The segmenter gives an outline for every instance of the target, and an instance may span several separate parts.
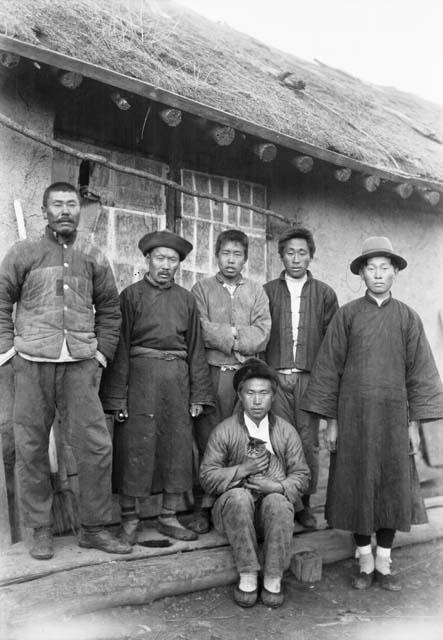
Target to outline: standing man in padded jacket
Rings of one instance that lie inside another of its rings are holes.
[[[77,462],[80,487],[80,516],[82,525],[79,546],[98,549],[111,553],[130,553],[131,547],[118,541],[104,526],[112,518],[111,489],[112,443],[98,395],[100,370],[114,354],[118,341],[121,318],[118,294],[110,265],[100,250],[76,235],[80,217],[80,198],[74,186],[61,182],[50,185],[44,192],[42,210],[48,222],[42,239],[17,241],[7,253],[0,267],[0,365],[13,367],[15,375],[14,433],[21,504],[25,526],[35,529],[30,555],[37,559],[50,559],[53,554],[51,523],[52,494],[48,452],[49,435],[57,407],[60,412],[63,426]],[[17,311],[13,319],[14,303]]]

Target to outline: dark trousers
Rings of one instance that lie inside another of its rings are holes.
[[[392,546],[396,531],[394,529],[382,528],[376,531],[376,537],[377,545],[381,547],[388,548],[392,548]],[[354,538],[356,545],[361,547],[366,546],[371,544],[371,536],[362,534],[354,533]]]
[[[311,479],[305,494],[307,495],[315,493],[317,487],[319,468],[318,458],[319,454],[319,418],[300,409],[300,403],[309,381],[310,374],[306,372],[296,372],[289,374],[278,373],[279,384],[272,408],[275,414],[280,416],[295,427],[300,437],[306,461],[311,473]],[[294,508],[298,511],[302,506],[297,503]]]
[[[210,370],[211,380],[215,394],[216,407],[215,411],[202,414],[200,417],[194,420],[194,430],[200,457],[203,457],[209,437],[214,427],[226,418],[231,416],[234,412],[237,400],[237,395],[234,390],[232,382],[235,374],[235,370],[230,370],[222,371],[220,367],[210,365]]]
[[[288,567],[290,558],[290,548],[293,532],[293,524],[294,512],[292,504],[281,494],[272,493],[262,497],[255,502],[250,491],[243,488],[233,488],[222,494],[216,501],[212,513],[215,528],[226,535],[231,546],[235,564],[238,572],[254,572],[260,570],[260,563],[257,537],[263,537],[263,572],[265,576],[281,578]]]
[[[199,463],[201,462],[210,436],[215,426],[225,419],[233,414],[237,403],[237,395],[234,390],[232,382],[235,374],[235,370],[228,370],[222,371],[220,367],[210,365],[211,380],[214,391],[216,406],[215,411],[204,413],[194,420],[194,433],[199,455]],[[204,493],[198,483],[194,487],[194,502],[197,507],[207,508],[211,507],[214,501],[213,497]]]
[[[20,498],[25,526],[30,527],[49,526],[51,522],[52,493],[48,453],[49,435],[57,407],[60,414],[66,442],[71,446],[77,464],[80,494],[79,506],[81,523],[89,526],[107,524],[112,518],[111,470],[112,466],[112,442],[98,394],[100,374],[98,362],[94,359],[65,363],[31,362],[17,355],[12,361],[15,377],[14,429]]]

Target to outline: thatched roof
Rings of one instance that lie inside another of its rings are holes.
[[[328,149],[377,167],[443,182],[443,107],[410,94],[368,83],[320,63],[310,63],[270,47],[229,27],[211,21],[168,0],[19,0],[1,0],[0,5],[0,32],[23,41],[102,66],[198,101],[324,149]]]

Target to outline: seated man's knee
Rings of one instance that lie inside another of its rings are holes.
[[[288,501],[284,495],[276,493],[271,493],[264,497],[262,503],[262,509],[270,515],[277,517],[283,514],[292,514],[294,510],[293,505]]]
[[[253,499],[251,494],[249,490],[240,487],[229,490],[226,497],[226,503],[231,507],[239,508],[239,510],[243,506],[249,506],[253,503]]]

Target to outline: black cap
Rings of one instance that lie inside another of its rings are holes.
[[[140,239],[138,246],[144,256],[148,252],[157,247],[165,247],[173,249],[177,251],[180,257],[180,260],[183,261],[193,248],[192,244],[177,234],[174,233],[167,230],[160,230],[162,231],[157,231],[146,234]]]
[[[233,386],[235,391],[237,391],[240,384],[251,378],[263,378],[268,379],[276,385],[278,385],[278,378],[276,372],[263,361],[257,358],[250,358],[244,362],[241,368],[237,370],[233,378]]]

